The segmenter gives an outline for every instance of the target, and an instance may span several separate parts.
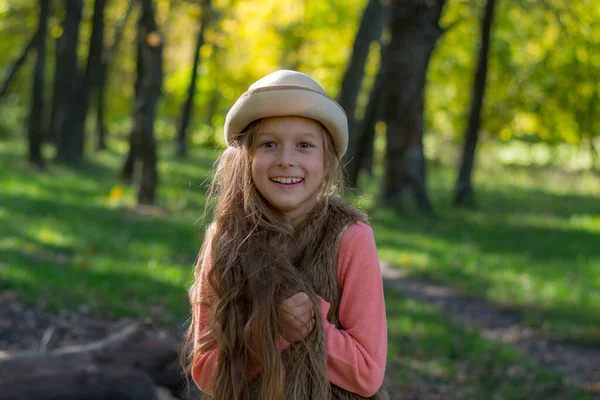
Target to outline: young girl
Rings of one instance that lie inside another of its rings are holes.
[[[382,282],[373,234],[364,214],[339,197],[342,181],[340,162],[348,143],[347,119],[343,110],[312,78],[299,72],[282,70],[256,81],[236,102],[226,117],[225,135],[228,146],[218,163],[211,193],[216,202],[214,220],[207,230],[195,273],[195,282],[189,292],[193,318],[187,341],[192,344],[189,367],[193,379],[201,390],[219,400],[258,399],[264,400],[285,399],[299,400],[388,398],[382,387],[386,363],[387,337],[385,309]]]

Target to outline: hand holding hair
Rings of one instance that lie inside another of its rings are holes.
[[[315,314],[312,303],[308,295],[304,292],[299,292],[283,301],[279,306],[281,318],[280,325],[282,330],[281,334],[288,342],[293,343],[303,340],[313,329],[315,324]]]

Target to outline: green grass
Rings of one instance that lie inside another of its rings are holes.
[[[426,393],[436,393],[442,396],[435,398],[481,400],[496,399],[513,400],[546,399],[582,400],[591,398],[584,391],[564,383],[561,374],[549,372],[507,346],[482,338],[478,333],[467,330],[442,318],[436,310],[429,306],[409,300],[389,289],[386,293],[389,338],[388,373],[396,377],[395,383],[391,388],[397,395],[399,399],[405,394],[427,386],[428,391],[420,391],[420,398],[429,398]]]
[[[600,178],[590,173],[571,173],[510,167],[488,166],[483,170],[479,170],[475,180],[479,210],[459,210],[450,208],[453,174],[447,170],[436,170],[431,175],[431,195],[439,214],[437,218],[413,217],[372,206],[371,215],[381,258],[421,276],[457,287],[467,294],[488,300],[521,313],[526,320],[547,336],[557,339],[589,343],[600,345]]]
[[[172,322],[185,319],[187,309],[185,288],[191,278],[191,269],[201,242],[203,230],[201,220],[206,182],[214,154],[209,150],[200,150],[186,162],[171,159],[160,164],[161,187],[158,207],[147,210],[137,210],[132,206],[135,202],[133,190],[119,184],[116,178],[121,159],[119,152],[112,151],[96,156],[75,170],[51,164],[47,171],[41,173],[27,166],[22,150],[14,142],[0,142],[0,185],[2,189],[0,204],[0,286],[15,291],[28,302],[45,304],[51,309],[86,307],[95,315],[112,317],[149,315],[159,321]]]
[[[27,166],[24,145],[14,139],[0,137],[0,289],[12,290],[28,303],[45,305],[50,310],[85,308],[98,317],[150,316],[162,324],[180,324],[188,318],[187,287],[190,283],[191,269],[202,240],[204,193],[211,166],[219,151],[196,148],[185,162],[173,158],[171,144],[161,143],[160,188],[157,207],[136,211],[133,190],[116,182],[124,148],[123,143],[113,140],[109,151],[92,156],[75,170],[52,164],[43,173]],[[599,343],[600,287],[600,222],[597,181],[593,176],[567,174],[542,170],[494,167],[485,165],[476,177],[480,211],[453,210],[448,207],[452,176],[448,169],[431,169],[430,180],[431,194],[440,218],[413,217],[376,207],[373,202],[378,179],[372,180],[357,201],[369,209],[381,258],[406,268],[412,273],[457,286],[466,292],[522,311],[527,320],[550,335],[570,340],[586,340]],[[462,398],[487,399],[492,392],[506,399],[587,399],[586,395],[566,386],[559,375],[546,372],[531,360],[513,352],[510,346],[492,343],[441,318],[435,310],[388,291],[387,298],[390,339],[389,364],[399,391],[410,388],[418,377],[435,385],[456,384],[468,392]]]

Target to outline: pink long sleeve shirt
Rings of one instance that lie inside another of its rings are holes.
[[[387,349],[387,328],[382,281],[372,228],[363,223],[358,222],[351,225],[343,232],[338,249],[337,275],[342,294],[339,311],[339,320],[344,329],[337,329],[336,325],[328,322],[326,316],[331,305],[319,296],[319,303],[326,336],[328,381],[340,387],[364,397],[369,397],[375,394],[382,384],[385,370]],[[215,368],[217,360],[217,348],[206,352],[194,362],[192,369],[193,380],[204,393],[212,394]],[[197,309],[196,344],[199,339],[198,334],[209,325],[209,309],[202,305]],[[206,278],[207,269],[203,269],[201,274],[200,289],[200,300],[202,304],[212,296],[211,289]],[[205,265],[210,265],[210,248],[205,253]],[[282,343],[281,348],[285,348],[288,343]]]

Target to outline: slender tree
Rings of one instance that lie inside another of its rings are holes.
[[[350,147],[345,159],[350,160],[355,156],[357,138],[355,134],[355,115],[358,97],[360,93],[365,72],[365,67],[369,52],[371,43],[380,39],[383,27],[383,21],[384,7],[381,0],[369,0],[363,12],[362,18],[356,34],[351,55],[348,61],[341,85],[337,100],[346,112],[349,124],[350,138]]]
[[[489,48],[494,12],[495,0],[487,0],[486,6],[482,17],[481,30],[481,40],[476,71],[473,84],[471,105],[469,115],[468,123],[465,132],[465,138],[461,165],[458,179],[455,190],[454,205],[459,206],[469,206],[473,207],[476,205],[474,192],[472,184],[472,172],[475,161],[476,150],[481,122],[481,111],[484,100],[487,72]]]
[[[394,0],[391,5],[391,39],[388,51],[386,74],[387,89],[385,96],[384,118],[387,125],[387,142],[385,168],[382,190],[382,200],[387,204],[394,207],[404,207],[404,200],[414,200],[415,205],[421,212],[432,213],[433,209],[428,194],[426,184],[426,170],[423,146],[423,126],[424,92],[429,61],[433,50],[443,31],[439,25],[439,20],[446,0],[421,1]],[[406,196],[409,192],[413,196]]]
[[[54,106],[56,113],[53,127],[55,131],[54,136],[58,138],[57,149],[57,160],[68,163],[74,163],[80,160],[82,153],[78,151],[77,139],[74,133],[74,118],[77,105],[79,88],[81,84],[78,65],[77,49],[82,12],[84,4],[83,0],[67,0],[67,7],[65,17],[63,21],[63,34],[58,43],[56,66]]]
[[[207,27],[212,19],[211,0],[204,0],[202,6],[202,12],[200,18],[200,27],[196,42],[193,64],[191,71],[190,83],[188,87],[187,95],[178,124],[177,143],[177,156],[183,157],[187,154],[186,133],[191,117],[191,112],[196,91],[196,86],[200,56],[200,50],[205,42],[205,32]]]
[[[354,147],[354,154],[348,161],[345,166],[348,186],[353,187],[358,187],[358,178],[360,170],[368,164],[368,158],[372,157],[375,134],[375,126],[382,116],[382,109],[381,105],[385,88],[386,67],[388,66],[388,62],[386,58],[386,45],[381,42],[380,49],[380,66],[374,82],[370,92],[369,100],[365,114],[363,119],[356,124],[356,141]]]
[[[88,52],[86,68],[78,95],[77,107],[74,117],[74,130],[73,134],[75,138],[76,148],[76,152],[82,156],[85,145],[85,127],[88,114],[90,99],[97,91],[100,83],[101,75],[101,61],[104,44],[104,17],[107,0],[95,0],[92,25],[92,30]]]
[[[34,68],[31,104],[28,129],[29,155],[29,159],[30,163],[40,168],[44,166],[41,150],[42,138],[44,107],[44,89],[46,46],[46,41],[48,26],[48,18],[50,5],[48,0],[39,0],[39,20],[34,47],[36,52],[36,62]]]
[[[594,171],[600,172],[600,164],[599,160],[600,158],[598,154],[598,150],[595,146],[594,141],[594,137],[592,137],[589,142],[589,146],[591,162],[591,169]]]
[[[96,149],[100,150],[106,148],[106,133],[107,131],[105,121],[105,97],[107,85],[107,77],[109,73],[109,69],[114,55],[117,51],[118,47],[122,40],[126,24],[133,10],[135,4],[135,0],[129,0],[128,6],[124,15],[116,25],[115,32],[111,45],[103,48],[99,71],[98,72],[98,85],[96,93]]]
[[[154,4],[152,0],[140,0],[141,10],[137,30],[137,78],[135,84],[135,92],[133,126],[130,137],[130,149],[123,170],[123,176],[129,180],[135,177],[137,188],[137,200],[140,205],[154,204],[158,182],[156,141],[154,135],[154,125],[157,104],[161,95],[163,76],[162,58],[163,40],[158,30],[156,21]]]

